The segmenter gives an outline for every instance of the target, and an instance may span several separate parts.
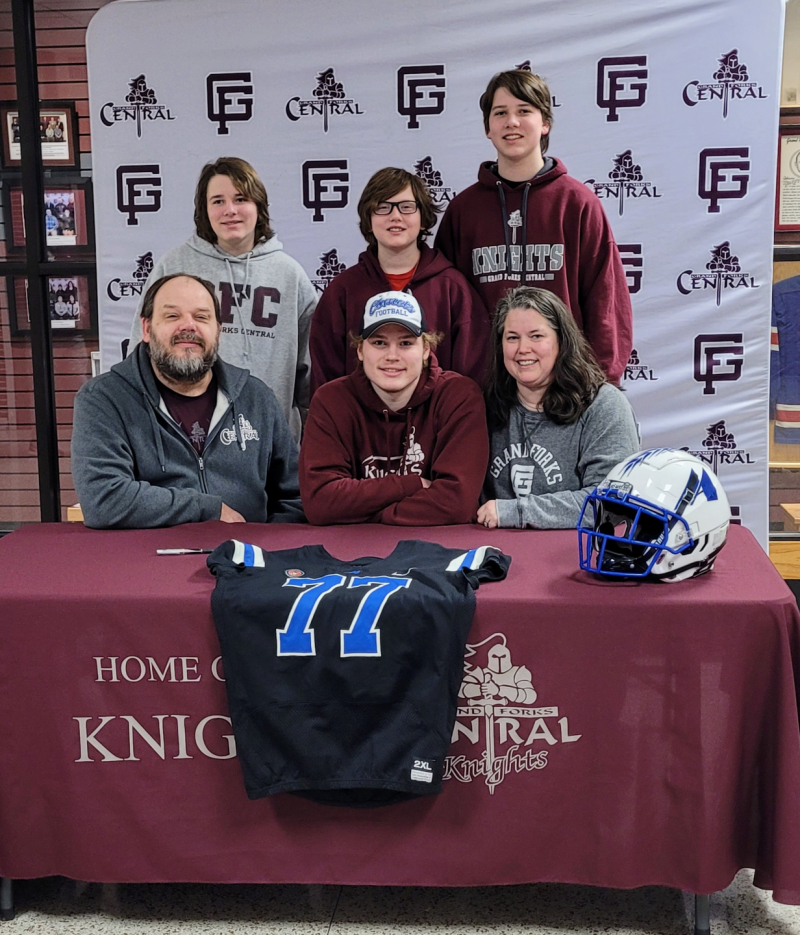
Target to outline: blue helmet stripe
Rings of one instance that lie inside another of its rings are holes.
[[[718,500],[718,492],[713,482],[707,472],[703,469],[700,486],[708,501],[714,501]]]

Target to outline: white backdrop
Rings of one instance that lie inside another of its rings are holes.
[[[527,62],[548,80],[556,102],[549,154],[561,157],[571,175],[593,186],[603,200],[628,272],[634,311],[634,353],[624,379],[647,446],[682,446],[704,458],[718,472],[740,519],[766,544],[768,487],[767,408],[771,270],[783,0],[760,0],[757,18],[749,0],[493,0],[490,18],[484,0],[367,2],[312,0],[142,0],[108,4],[92,20],[87,36],[92,134],[102,369],[119,361],[149,262],[191,235],[194,185],[203,163],[223,155],[238,155],[253,163],[267,185],[274,228],[288,253],[298,259],[321,291],[338,263],[351,265],[363,247],[355,208],[363,186],[375,169],[392,164],[425,173],[442,204],[475,180],[479,162],[495,155],[484,135],[478,99],[491,74]]]

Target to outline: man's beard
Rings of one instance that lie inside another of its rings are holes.
[[[174,353],[169,346],[161,342],[151,330],[149,346],[151,360],[160,373],[173,382],[191,384],[200,380],[216,363],[218,355],[218,341],[204,351],[201,357],[193,353],[186,356]],[[193,332],[180,332],[173,337],[171,342],[191,340],[197,342],[198,346],[203,346],[202,338]]]

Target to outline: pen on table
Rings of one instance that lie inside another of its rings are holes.
[[[214,550],[209,548],[178,548],[174,549],[156,549],[156,555],[174,555],[197,554],[209,554]]]

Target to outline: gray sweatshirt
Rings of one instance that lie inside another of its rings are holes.
[[[231,256],[195,234],[184,244],[171,250],[157,261],[148,279],[147,286],[162,276],[182,272],[198,276],[213,283],[220,300],[223,322],[220,340],[220,356],[227,362],[246,369],[263,381],[273,390],[284,412],[295,440],[299,440],[309,401],[310,367],[308,340],[312,315],[317,303],[317,294],[301,266],[282,251],[282,245],[276,236],[256,245],[250,253],[237,257]],[[133,321],[129,353],[142,337],[140,308]]]
[[[139,344],[127,358],[108,372],[88,381],[76,395],[70,465],[87,526],[98,528],[148,528],[219,519],[223,502],[243,515],[248,522],[304,522],[297,473],[297,448],[272,391],[248,372],[218,360],[213,369],[218,381],[218,399],[203,454],[199,457],[184,431],[172,418],[161,398],[146,344]]]
[[[483,495],[484,500],[496,499],[499,526],[506,527],[549,529],[574,527],[577,523],[585,497],[619,461],[639,450],[640,443],[632,409],[622,391],[607,383],[600,388],[594,401],[577,421],[570,425],[556,425],[541,412],[529,411],[519,404],[511,410],[508,425],[492,433],[490,460]]]

